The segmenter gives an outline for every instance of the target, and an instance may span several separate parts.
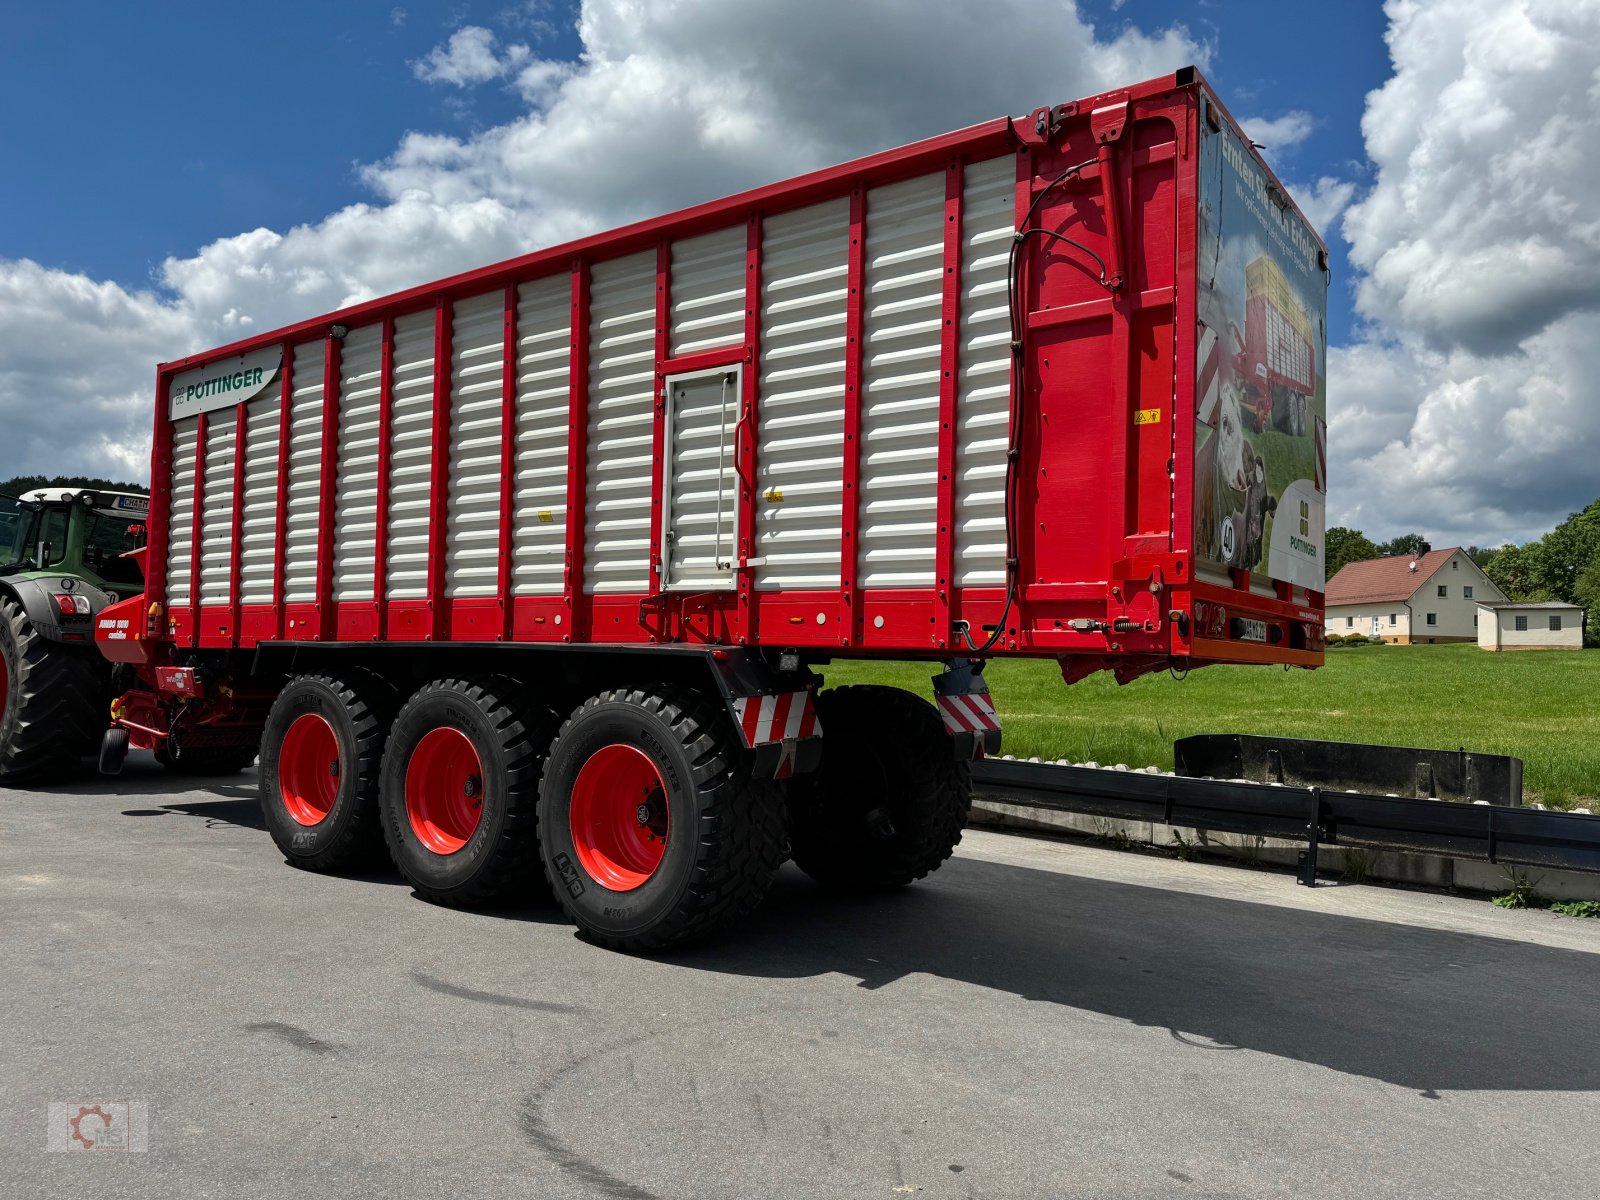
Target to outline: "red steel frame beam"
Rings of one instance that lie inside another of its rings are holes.
[[[661,535],[664,480],[666,393],[665,388],[666,364],[670,355],[670,307],[671,243],[663,238],[656,247],[656,270],[654,346],[655,367],[654,384],[649,555],[651,594],[660,597],[662,606],[655,610],[658,623],[648,639],[653,642],[665,639],[669,634],[670,617],[665,606]],[[642,623],[646,621],[648,608],[642,607],[640,613]]]
[[[340,397],[341,387],[342,341],[330,333],[325,340],[319,495],[316,595],[317,636],[318,640],[333,640],[338,632],[333,600],[333,588]]]
[[[375,640],[387,638],[387,581],[391,487],[394,362],[394,318],[390,316],[384,319],[381,335],[380,382],[374,559]]]
[[[567,642],[580,641],[587,633],[587,623],[582,617],[586,500],[590,298],[590,276],[587,262],[580,257],[573,260],[571,271],[571,347],[569,377],[569,409],[566,538],[563,590],[567,611],[567,631],[562,640]]]
[[[293,392],[294,344],[285,341],[283,352],[278,441],[275,512],[273,580],[271,593],[275,612],[276,636],[281,639],[286,631],[285,595],[288,479]]]
[[[499,501],[499,551],[496,592],[501,615],[500,640],[510,640],[513,632],[512,567],[515,540],[513,535],[518,367],[519,354],[518,335],[518,291],[516,283],[507,283],[504,296],[501,449],[501,483]]]
[[[432,439],[430,470],[430,518],[426,592],[430,615],[430,639],[438,641],[448,637],[449,605],[445,595],[447,539],[451,397],[453,369],[451,308],[449,301],[442,297],[435,303],[434,371]]]
[[[232,515],[228,596],[229,600],[229,635],[232,642],[238,644],[241,632],[242,608],[241,586],[242,562],[243,504],[246,457],[247,415],[248,403],[240,403],[236,409],[234,443],[235,458],[232,497]]]
[[[194,501],[191,517],[191,565],[189,586],[190,632],[190,645],[198,646],[200,634],[200,588],[202,521],[205,475],[206,446],[208,435],[209,413],[201,412],[197,418],[197,428]]]
[[[962,202],[964,175],[962,162],[958,158],[947,164],[946,175],[943,257],[941,348],[941,373],[939,391],[939,428],[937,446],[938,486],[936,496],[936,535],[935,646],[948,648],[951,628],[951,597],[954,586],[955,547],[956,440],[961,266],[963,213]]]
[[[758,466],[756,456],[759,439],[757,394],[758,388],[763,225],[760,213],[752,213],[747,220],[744,340],[745,346],[745,365],[742,375],[740,418],[735,445],[738,498],[738,526],[740,534],[737,564],[737,640],[742,644],[754,644],[757,635],[753,598],[755,569],[746,564],[756,553],[756,487]]]
[[[860,182],[850,192],[849,239],[847,265],[847,301],[842,487],[841,582],[840,641],[844,646],[858,644],[861,639],[861,611],[858,590],[858,555],[862,354],[863,350],[866,213],[866,189]]]

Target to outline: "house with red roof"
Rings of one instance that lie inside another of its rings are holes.
[[[1402,555],[1346,564],[1328,582],[1325,593],[1326,629],[1328,636],[1358,634],[1396,644],[1442,643],[1476,641],[1480,604],[1505,604],[1508,598],[1461,548],[1446,548],[1419,555]]]

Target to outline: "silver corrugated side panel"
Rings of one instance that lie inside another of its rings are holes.
[[[742,225],[676,241],[671,246],[669,329],[670,354],[677,355],[743,343],[744,334],[746,228]]]
[[[284,599],[291,603],[313,602],[316,596],[324,387],[325,346],[321,340],[294,347],[289,456]]]
[[[515,469],[513,503],[513,547],[512,590],[514,595],[561,595],[565,558],[568,424],[571,364],[571,279],[564,274],[521,286],[518,295],[518,347]]]
[[[392,394],[387,580],[387,596],[398,599],[417,599],[426,597],[430,515],[434,357],[434,314],[431,309],[397,319],[394,324],[394,376]]]
[[[344,340],[340,358],[341,376],[338,421],[337,483],[335,498],[333,598],[340,601],[372,600],[374,596],[381,391],[382,323],[352,330]]]
[[[592,269],[589,340],[590,365],[585,528],[584,591],[590,594],[648,592],[652,489],[655,281],[655,252],[648,251],[597,265]]]
[[[495,595],[498,577],[504,358],[504,292],[499,291],[453,304],[449,474],[446,527],[445,594],[450,597],[486,597]]]
[[[932,587],[935,571],[945,176],[942,172],[868,190],[867,198],[860,466],[859,584],[863,587]]]
[[[840,580],[844,404],[848,293],[849,201],[843,198],[773,217],[763,223],[758,410],[756,556],[755,585],[760,590],[836,588]]]
[[[198,449],[198,417],[191,417],[174,423],[172,438],[172,482],[168,526],[167,593],[169,606],[184,606],[189,602],[192,559],[192,524],[195,495],[195,473]]]
[[[230,408],[211,412],[208,416],[203,487],[200,570],[200,601],[202,605],[228,605],[231,601],[231,570],[234,468],[236,448],[236,409]]]
[[[276,543],[279,434],[281,396],[275,387],[271,393],[250,402],[247,411],[240,584],[241,602],[245,604],[266,604],[272,601]]]
[[[1004,484],[1009,416],[1010,351],[1007,264],[1015,223],[1015,161],[1006,156],[967,166],[964,172],[956,440],[956,489],[954,511],[955,587],[1004,585],[1005,526]]]

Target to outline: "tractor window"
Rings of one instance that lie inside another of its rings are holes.
[[[11,497],[0,497],[0,568],[18,566],[29,560],[34,542],[32,533],[38,510]]]
[[[67,550],[67,538],[70,510],[65,507],[53,507],[42,514],[35,542],[47,545],[46,561],[38,563],[39,568],[46,569],[64,562]]]
[[[126,515],[109,515],[91,510],[87,515],[84,549],[84,565],[109,584],[143,588],[142,574],[135,560],[119,557],[139,544],[131,531],[138,525]]]

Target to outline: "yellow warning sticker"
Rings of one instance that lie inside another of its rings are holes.
[[[763,493],[763,498],[767,503],[780,504],[784,502],[783,492],[775,488],[769,488]]]
[[[538,520],[542,523],[553,523],[554,518],[552,512],[548,510],[538,510]]]
[[[1159,424],[1161,420],[1161,411],[1158,407],[1136,410],[1134,420],[1135,425],[1146,425]]]

